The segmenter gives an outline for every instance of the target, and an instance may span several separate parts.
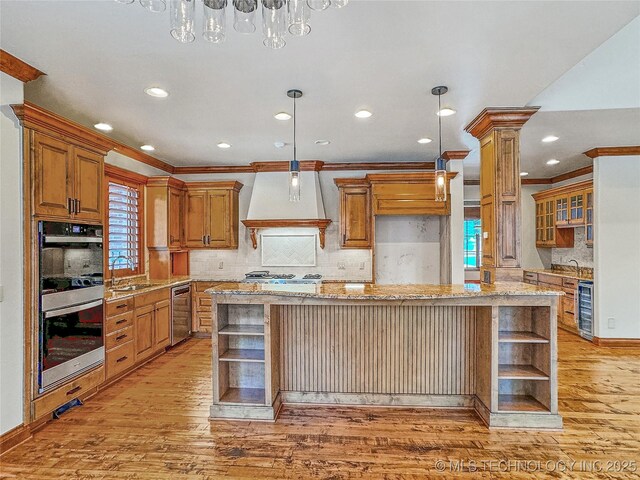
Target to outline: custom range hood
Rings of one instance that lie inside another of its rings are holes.
[[[318,171],[322,166],[322,162],[308,161],[301,161],[299,178],[300,184],[300,201],[290,202],[286,193],[289,187],[289,162],[261,162],[257,164],[252,164],[257,171],[250,201],[247,219],[242,222],[250,231],[253,248],[257,248],[257,230],[267,228],[318,228],[319,232],[320,247],[324,249],[325,241],[325,231],[331,220],[326,218],[320,186]]]

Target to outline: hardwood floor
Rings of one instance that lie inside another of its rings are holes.
[[[320,478],[333,480],[357,478],[412,479],[445,478],[640,478],[640,466],[635,473],[612,461],[640,463],[640,349],[598,348],[563,331],[559,335],[559,399],[565,426],[562,432],[488,430],[474,413],[466,410],[285,406],[277,423],[245,422],[209,422],[207,418],[211,394],[210,340],[194,339],[164,355],[36,433],[32,439],[5,454],[1,460],[0,478],[41,479],[201,479],[205,478],[288,479]]]

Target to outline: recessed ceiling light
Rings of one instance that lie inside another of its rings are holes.
[[[102,122],[94,125],[95,128],[99,130],[108,132],[113,130],[113,127],[110,125],[106,123],[102,123]]]
[[[329,140],[316,140],[315,143],[317,145],[325,146],[330,144],[332,142]]]
[[[282,141],[277,141],[273,143],[276,148],[284,148],[286,145],[286,143]]]
[[[356,112],[355,115],[358,118],[368,118],[372,116],[372,112],[371,112],[367,110],[360,110]]]
[[[526,172],[522,171],[524,172],[520,172],[520,176],[523,177],[529,175],[529,174],[530,173]]]
[[[139,148],[144,151],[153,151],[156,149],[151,145],[143,145]]]
[[[167,91],[161,88],[157,87],[149,87],[144,90],[147,95],[158,98],[166,98],[169,94]]]
[[[559,137],[552,135],[551,135],[544,137],[542,140],[542,142],[547,143],[549,143],[557,141],[559,138]]]
[[[231,148],[231,144],[225,142],[221,142],[217,144],[218,147],[222,149],[227,149]]]
[[[285,112],[279,112],[274,115],[274,118],[278,119],[276,120],[281,120],[283,121],[291,119],[292,117],[289,113]]]
[[[433,141],[432,140],[432,139],[425,137],[417,140],[418,143],[421,144],[427,144]]]
[[[551,159],[546,162],[548,166],[549,165],[555,165],[560,163],[560,161],[556,159]]]
[[[456,113],[456,110],[446,107],[441,109],[437,112],[438,117],[439,116],[446,117],[446,116],[450,116]]]

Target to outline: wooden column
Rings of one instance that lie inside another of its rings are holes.
[[[519,130],[540,107],[528,107],[524,108],[486,108],[464,129],[480,141],[480,187],[482,232],[483,230],[481,277],[482,283],[493,283],[497,281],[522,281],[521,256],[521,212]]]

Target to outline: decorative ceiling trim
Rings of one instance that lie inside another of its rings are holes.
[[[110,164],[106,163],[104,165],[104,172],[105,176],[111,177],[116,179],[133,182],[141,184],[146,184],[150,177]]]
[[[465,130],[479,140],[493,129],[500,128],[520,129],[541,107],[487,107],[481,111],[479,115],[466,126]]]
[[[618,146],[616,147],[597,147],[587,151],[583,153],[585,155],[593,159],[593,158],[607,156],[625,156],[640,155],[640,146]]]
[[[562,174],[556,176],[551,179],[553,183],[557,183],[566,180],[593,173],[593,164],[585,167],[572,171]]]
[[[113,141],[107,137],[96,133],[85,127],[28,102],[24,102],[24,104],[10,105],[23,127],[60,137],[72,143],[78,143],[99,153],[104,156],[113,146]]]
[[[403,174],[393,173],[366,174],[366,178],[371,184],[380,183],[435,183],[436,174],[433,170],[428,172],[415,172]],[[447,179],[450,180],[457,176],[458,172],[447,172]]]
[[[434,170],[435,166],[435,162],[350,162],[328,163],[317,161],[300,161],[300,167],[302,171],[350,171],[373,170]],[[234,166],[230,165],[226,166],[222,165],[208,166],[183,166],[173,167],[172,174],[210,174],[233,173],[278,172],[289,172],[289,161],[271,161],[269,162],[253,162],[249,165]]]
[[[140,162],[174,175],[176,167],[169,164],[143,152],[139,150],[111,139],[108,140],[111,142],[111,149],[123,155]]]
[[[552,178],[521,178],[521,185],[537,185],[552,184],[553,182]]]
[[[453,160],[463,160],[467,157],[470,152],[469,150],[451,150],[443,152],[442,156],[446,161]]]
[[[5,51],[0,49],[0,71],[5,73],[25,83],[36,79],[43,75],[47,75],[45,73],[39,70]]]

